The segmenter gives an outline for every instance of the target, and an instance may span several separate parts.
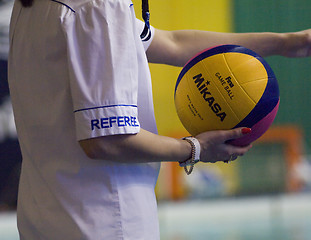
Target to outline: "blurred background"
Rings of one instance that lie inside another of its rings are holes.
[[[254,143],[254,147],[248,154],[231,164],[197,164],[193,173],[188,177],[177,164],[163,164],[156,189],[159,205],[159,215],[162,240],[199,240],[203,239],[240,240],[311,240],[311,139],[310,141],[311,129],[310,93],[311,59],[291,59],[276,56],[265,58],[273,69],[279,82],[281,101],[279,111],[273,125],[266,134]],[[216,0],[150,0],[151,22],[156,28],[169,30],[182,29],[196,29],[225,32],[262,32],[266,31],[281,32],[299,31],[311,27],[311,4],[309,0]],[[21,160],[8,89],[7,78],[8,27],[13,0],[0,0],[0,211],[0,240],[18,240],[15,212],[19,172]],[[151,64],[156,116],[160,134],[175,137],[180,137],[188,135],[179,121],[175,111],[173,95],[175,84],[180,68]],[[133,0],[137,16],[141,15],[141,0]]]

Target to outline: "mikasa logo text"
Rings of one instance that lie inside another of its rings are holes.
[[[210,85],[210,82],[205,80],[202,76],[201,72],[200,74],[197,75],[193,77],[195,83],[197,88],[205,101],[208,102],[209,106],[214,114],[223,122],[226,117],[226,113],[222,111],[222,109],[219,103],[215,102],[215,100],[208,88],[208,85]]]

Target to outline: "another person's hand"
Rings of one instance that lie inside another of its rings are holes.
[[[246,134],[250,133],[251,129],[247,128],[235,128],[237,129],[227,130],[210,131],[199,134],[196,137],[200,143],[201,149],[200,161],[205,162],[229,161],[235,160],[239,156],[244,155],[252,146],[251,144],[247,146],[240,147],[231,145],[225,142],[229,140],[235,139],[241,137]]]

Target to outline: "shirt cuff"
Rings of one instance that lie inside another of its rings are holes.
[[[75,118],[77,138],[78,142],[80,140],[98,137],[103,136],[121,134],[135,134],[139,132],[140,128],[140,124],[138,120],[137,107],[136,105],[111,105],[109,106],[101,106],[90,108],[80,109],[75,111]]]

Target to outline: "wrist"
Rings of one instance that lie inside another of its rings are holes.
[[[284,42],[283,46],[283,50],[281,55],[287,57],[305,57],[309,56],[310,47],[310,38],[309,36],[306,32],[302,31],[300,32],[296,32],[284,33],[283,36],[283,42]]]

